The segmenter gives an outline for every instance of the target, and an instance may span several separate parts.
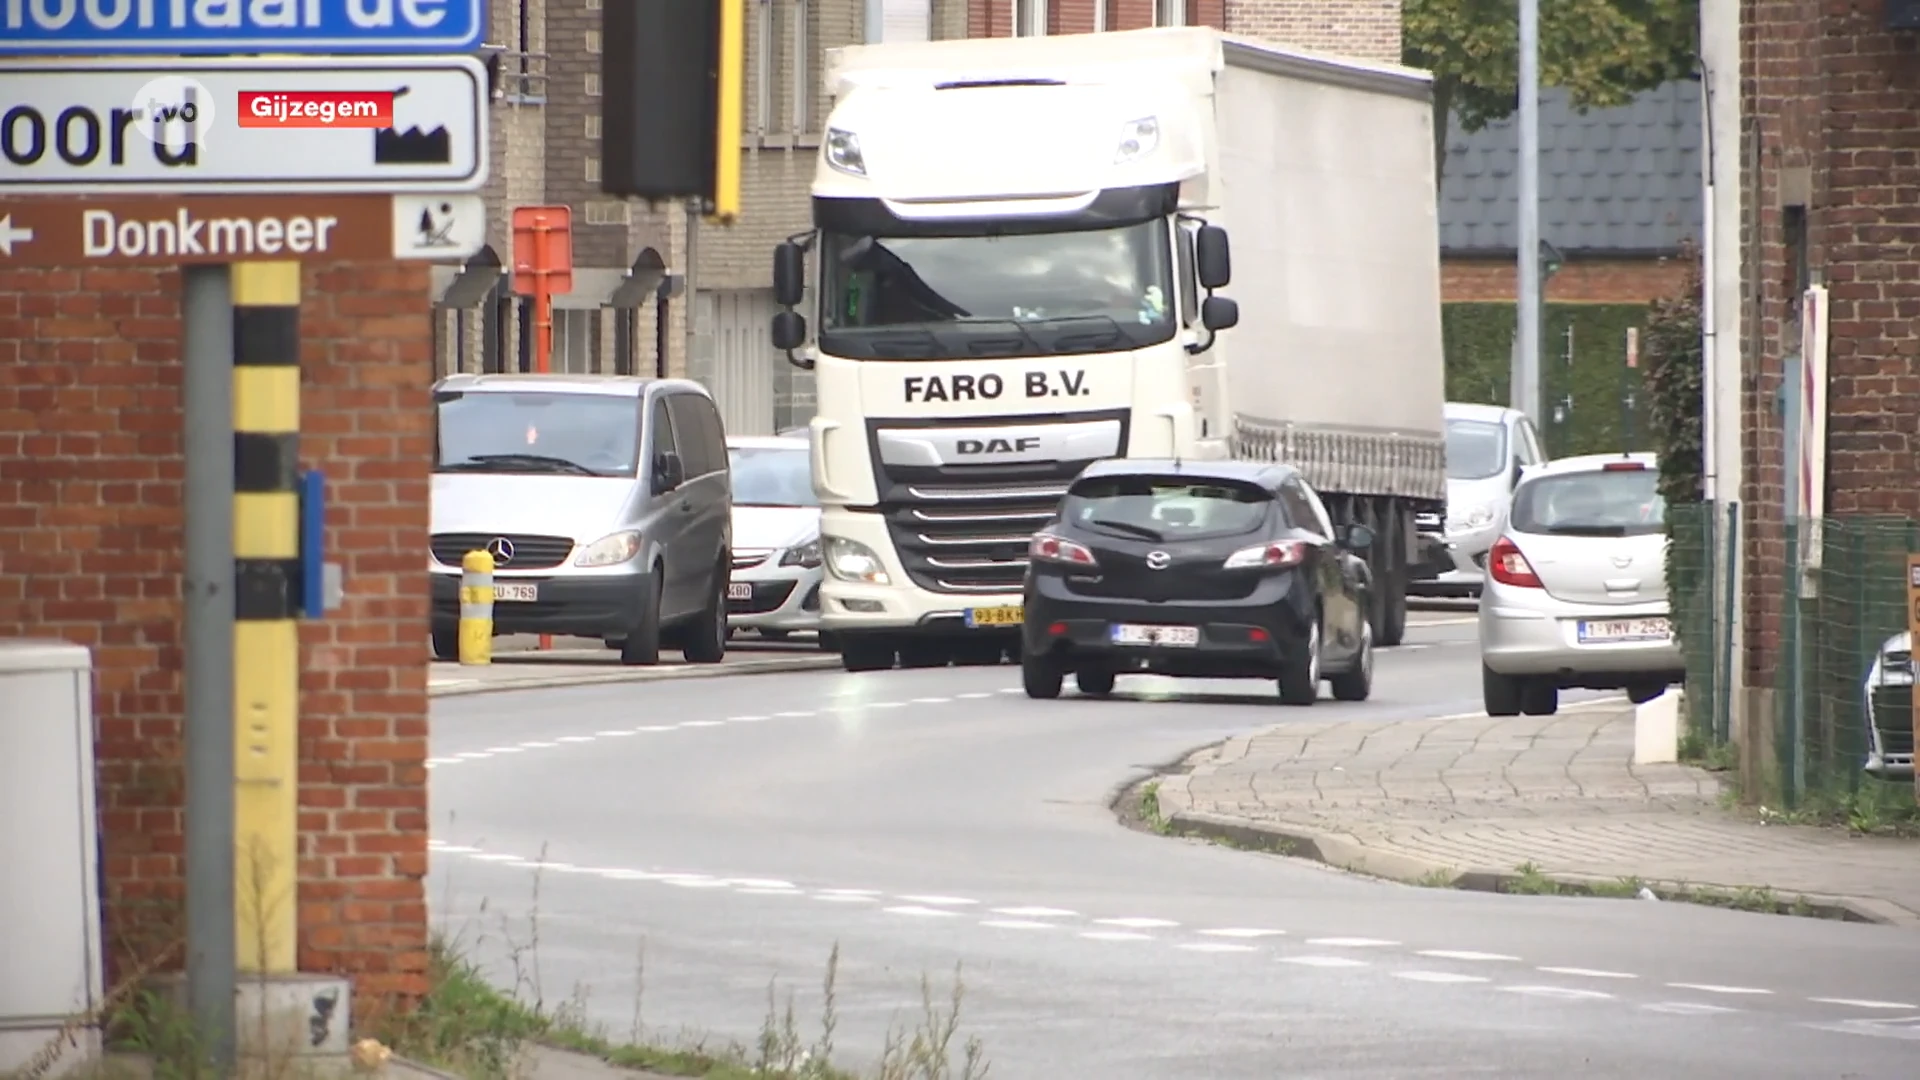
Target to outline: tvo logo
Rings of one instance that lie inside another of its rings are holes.
[[[217,119],[216,96],[206,85],[193,78],[178,76],[164,76],[145,83],[136,91],[129,110],[135,121],[134,128],[144,137],[156,144],[157,150],[176,156],[197,156],[197,148],[204,145]]]

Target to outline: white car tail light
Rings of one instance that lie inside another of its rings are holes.
[[[1543,584],[1524,555],[1509,537],[1502,536],[1493,546],[1489,552],[1486,565],[1488,574],[1499,584],[1524,588],[1542,588]]]

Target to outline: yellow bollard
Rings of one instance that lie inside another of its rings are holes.
[[[491,639],[493,635],[494,574],[495,564],[492,555],[485,551],[472,551],[463,556],[458,637],[458,658],[461,665],[485,665],[491,663]]]

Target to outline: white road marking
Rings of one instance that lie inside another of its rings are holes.
[[[600,876],[613,880],[624,881],[650,881],[659,880],[661,875],[647,872],[627,869],[603,869],[598,872]]]
[[[910,903],[942,907],[957,906],[969,906],[976,905],[978,901],[971,899],[939,895],[898,895],[896,898]]]
[[[1020,694],[1024,692],[1023,688],[1012,687],[999,689],[997,693],[1008,695]]]
[[[954,695],[956,698],[966,700],[977,700],[991,697],[992,694],[985,692],[969,692]]]
[[[1677,982],[1666,983],[1669,988],[1688,990],[1700,992],[1733,995],[1770,995],[1774,992],[1767,989],[1731,986],[1714,984],[1700,984]]]
[[[1077,914],[1073,910],[1040,906],[1018,906],[992,909],[993,913],[1001,915],[1024,918],[1070,917]]]
[[[1152,935],[1142,933],[1126,931],[1083,931],[1079,936],[1085,939],[1101,941],[1145,941],[1152,940]]]
[[[576,874],[601,874],[600,870],[593,868],[586,868],[560,863],[549,863],[544,866],[545,870],[563,873]]]
[[[493,754],[507,754],[524,752],[524,748],[517,746],[504,746],[502,747],[492,747],[487,749],[486,753]]]
[[[596,737],[612,738],[623,737],[629,737],[636,733],[631,730],[604,730],[596,733]]]
[[[918,905],[904,905],[884,908],[886,913],[922,917],[949,917],[958,914],[953,911]]]
[[[1868,999],[1833,998],[1814,997],[1807,1000],[1816,1003],[1867,1009],[1909,1011],[1920,1011],[1920,1005],[1898,1002]]]
[[[464,752],[456,756],[463,760],[477,760],[489,758],[491,754],[483,752]]]
[[[765,721],[771,718],[767,716],[757,715],[745,715],[727,718],[729,723],[748,723]]]
[[[987,927],[1022,930],[1045,929],[1056,928],[1058,924],[1032,920],[1014,919],[997,919],[993,920],[983,920],[979,925]]]
[[[667,884],[681,887],[694,888],[711,888],[726,887],[727,883],[723,880],[704,875],[694,874],[666,874],[657,876],[659,880]]]
[[[829,892],[814,895],[815,899],[826,902],[847,903],[856,903],[877,902],[878,896],[866,894],[834,893]]]
[[[594,738],[590,736],[562,736],[557,738],[556,742],[575,744],[593,742]]]
[[[738,892],[747,895],[771,895],[794,896],[804,895],[803,891],[797,888],[751,887],[737,887]]]
[[[1557,998],[1569,1000],[1593,1000],[1612,999],[1613,995],[1605,992],[1567,987],[1536,985],[1498,987],[1502,991],[1534,996]]]
[[[1411,981],[1440,984],[1483,983],[1491,981],[1486,977],[1447,972],[1415,971],[1393,972],[1395,977]]]
[[[877,702],[868,704],[866,707],[875,709],[904,707],[905,703],[899,702]]]
[[[939,704],[950,703],[952,698],[938,697],[936,698],[913,698],[911,703],[924,704]]]
[[[1307,944],[1324,947],[1356,948],[1385,947],[1395,946],[1401,943],[1389,940],[1361,937],[1326,937],[1307,940]]]
[[[493,853],[479,853],[472,856],[475,860],[500,863],[518,861],[519,857],[514,855]]]
[[[869,898],[876,898],[881,895],[879,890],[850,888],[826,888],[818,890],[821,894],[853,896]]]
[[[1200,934],[1214,937],[1248,939],[1284,935],[1285,931],[1274,929],[1248,928],[1220,928],[1198,930]]]
[[[1469,961],[1519,961],[1519,957],[1509,955],[1467,950],[1422,950],[1415,954],[1425,957]]]
[[[807,718],[816,714],[811,711],[788,711],[775,714],[779,717],[786,718]]]
[[[1346,957],[1306,955],[1281,958],[1281,962],[1316,968],[1350,968],[1367,966],[1367,962]]]
[[[1174,921],[1148,917],[1123,917],[1119,918],[1106,918],[1093,920],[1098,924],[1133,929],[1168,928],[1177,927],[1178,923]]]
[[[703,727],[722,726],[725,722],[720,720],[695,720],[691,721],[684,721],[679,726],[688,728]]]
[[[1206,953],[1241,953],[1258,951],[1257,947],[1249,945],[1226,942],[1209,942],[1180,943],[1177,947],[1184,950]]]
[[[674,726],[670,725],[643,725],[632,729],[636,733],[642,733],[665,732],[674,730]]]
[[[727,884],[737,887],[782,890],[793,890],[798,888],[794,883],[781,879],[749,878],[725,878]]]
[[[536,741],[531,741],[518,744],[524,749],[537,749],[554,748],[560,744],[556,742]]]
[[[473,855],[478,853],[480,849],[471,847],[440,844],[429,844],[437,850],[453,854]]]
[[[1623,979],[1634,979],[1639,977],[1634,974],[1603,970],[1574,967],[1540,967],[1536,969],[1547,973],[1590,978]]]
[[[1677,1002],[1642,1003],[1641,1008],[1648,1011],[1684,1016],[1724,1014],[1742,1011],[1729,1007],[1697,1002]]]

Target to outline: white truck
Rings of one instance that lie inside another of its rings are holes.
[[[814,487],[823,507],[822,620],[850,671],[997,661],[1016,646],[1027,543],[1085,464],[1112,456],[1279,459],[1300,466],[1339,523],[1362,522],[1374,530],[1375,642],[1401,640],[1410,567],[1424,559],[1413,516],[1444,508],[1443,378],[1438,237],[1428,75],[1408,69],[1311,55],[1235,39],[1201,27],[1066,36],[867,45],[833,50],[825,77],[833,101],[810,194],[814,227],[776,249],[774,345],[816,376],[817,413],[809,424]]]

